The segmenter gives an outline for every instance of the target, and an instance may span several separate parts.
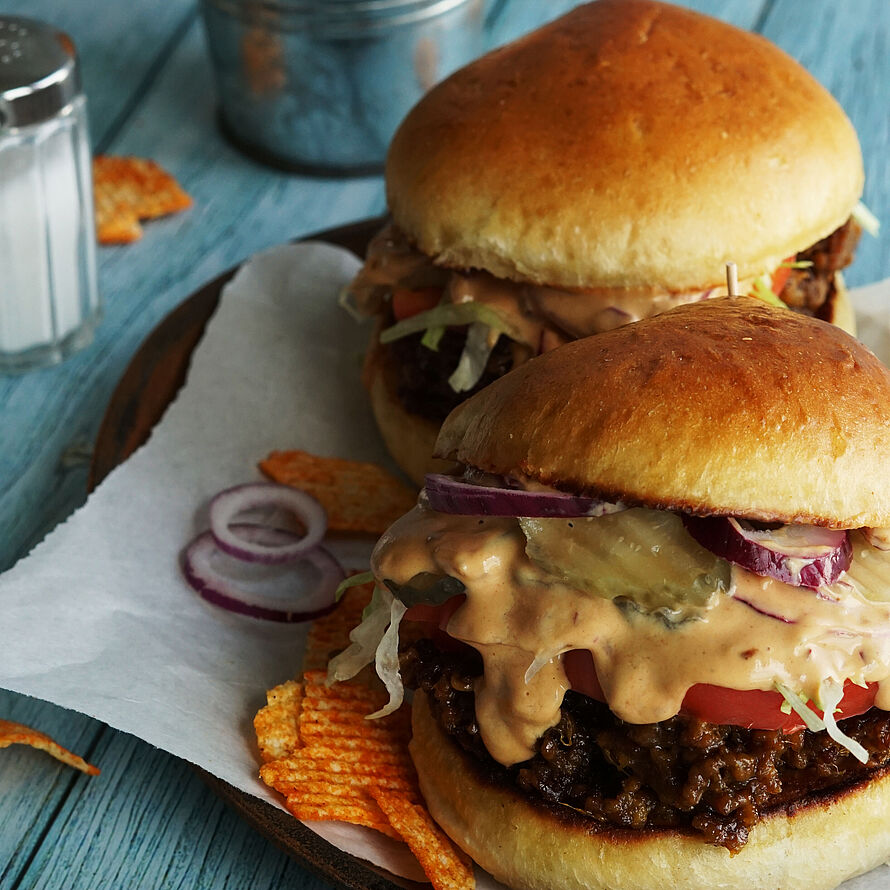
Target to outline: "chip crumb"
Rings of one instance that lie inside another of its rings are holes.
[[[186,209],[192,205],[192,200],[173,177],[152,160],[138,158],[100,155],[93,158],[93,181],[97,236],[99,244],[125,244],[138,240],[143,235],[140,220],[156,218]]]
[[[376,463],[320,456],[299,450],[274,451],[259,463],[260,470],[272,480],[298,488],[316,498],[327,511],[329,529],[336,531],[363,532],[378,535],[383,534],[392,523],[416,505],[417,493]]]
[[[8,747],[14,744],[24,744],[43,751],[65,764],[90,775],[98,775],[100,770],[83,759],[57,743],[49,736],[22,724],[4,720],[0,720],[0,748]]]

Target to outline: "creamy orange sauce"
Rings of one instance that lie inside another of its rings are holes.
[[[544,571],[526,556],[524,536],[516,519],[439,514],[422,503],[385,533],[374,552],[371,565],[376,577],[404,584],[420,572],[455,576],[466,586],[466,600],[450,618],[446,632],[481,652],[485,672],[475,688],[477,715],[483,740],[494,758],[507,765],[529,758],[536,738],[559,720],[560,703],[568,684],[561,657],[570,650],[590,651],[607,703],[616,716],[633,723],[659,722],[678,713],[687,690],[698,682],[742,690],[770,690],[777,680],[813,699],[825,678],[879,683],[878,707],[890,706],[890,627],[890,603],[868,601],[853,585],[840,581],[821,595],[733,568],[730,592],[717,594],[703,617],[670,627],[658,618],[602,597],[581,592]]]
[[[515,328],[520,340],[537,351],[545,351],[573,338],[580,338],[663,312],[675,306],[704,299],[717,292],[709,289],[677,293],[650,287],[625,288],[609,287],[570,290],[520,283],[496,277],[484,271],[459,271],[436,267],[431,258],[413,248],[396,228],[390,225],[375,236],[369,247],[365,263],[350,288],[359,308],[368,315],[380,311],[386,291],[398,287],[442,286],[451,301],[457,303],[471,301],[487,304],[499,311]],[[751,282],[744,282],[741,289],[746,292]]]

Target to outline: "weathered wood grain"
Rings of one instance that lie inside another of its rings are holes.
[[[37,842],[53,820],[57,808],[78,784],[88,783],[95,779],[63,765],[45,753],[19,745],[0,750],[0,887],[11,887],[15,876],[24,868]],[[37,700],[0,690],[0,718],[22,723],[48,734],[61,744],[89,760],[101,725],[87,717]]]

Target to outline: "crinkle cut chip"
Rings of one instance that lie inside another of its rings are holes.
[[[404,483],[375,463],[320,456],[298,450],[272,452],[259,464],[260,470],[273,480],[303,490],[317,499],[327,511],[329,529],[337,531],[363,532],[380,536],[397,519],[412,509],[416,505],[417,494]]]
[[[405,841],[420,863],[435,890],[463,890],[476,886],[471,859],[455,846],[434,821],[425,808],[400,794],[380,789],[374,791],[374,798],[393,826]]]

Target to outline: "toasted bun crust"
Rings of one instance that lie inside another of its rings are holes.
[[[665,509],[852,528],[890,526],[890,371],[864,346],[836,326],[740,296],[684,305],[660,315],[567,345],[525,363],[455,409],[444,422],[435,453],[499,474],[523,476],[557,488]]]
[[[454,470],[453,462],[433,459],[432,454],[440,426],[433,421],[408,411],[401,403],[396,392],[393,371],[387,362],[388,350],[379,343],[379,331],[375,331],[365,359],[363,374],[365,384],[369,393],[373,413],[386,447],[398,465],[415,484],[422,488],[426,473],[439,473]]]
[[[772,812],[752,830],[748,843],[736,856],[677,830],[603,830],[567,809],[564,814],[534,803],[514,790],[484,781],[470,758],[450,742],[432,717],[424,693],[416,694],[413,711],[414,736],[410,748],[428,809],[445,832],[481,866],[510,887],[522,890],[650,890],[661,887],[689,890],[830,890],[847,878],[876,867],[890,856],[890,775],[883,769],[870,780],[835,794],[806,799],[794,812]]]
[[[863,187],[862,159],[855,131],[837,103],[803,68],[768,40],[691,11],[647,0],[602,0],[576,9],[550,25],[469,65],[433,89],[409,114],[394,137],[386,166],[387,195],[394,220],[421,248],[445,266],[483,268],[500,277],[558,286],[653,286],[679,291],[719,285],[725,261],[735,260],[742,278],[758,274],[830,233],[847,219]]]

